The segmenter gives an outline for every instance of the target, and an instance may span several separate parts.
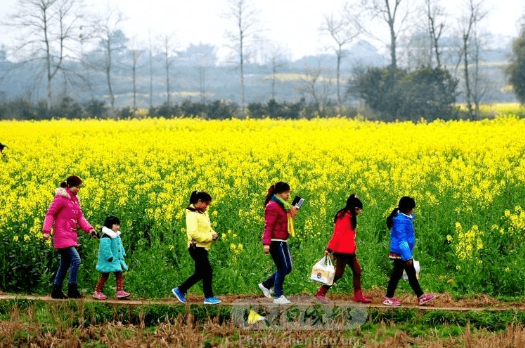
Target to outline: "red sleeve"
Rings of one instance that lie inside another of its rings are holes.
[[[341,237],[343,236],[345,231],[351,228],[350,224],[350,220],[346,214],[342,217],[342,218],[338,219],[334,226],[334,232],[332,237],[327,246],[327,249],[331,251],[336,251],[341,241]]]
[[[56,196],[48,209],[44,220],[43,228],[43,232],[48,233],[50,233],[53,224],[58,214],[63,207],[64,205],[64,198]]]
[[[271,244],[272,234],[273,233],[278,214],[277,206],[276,206],[272,204],[268,204],[265,209],[265,223],[263,237],[263,245],[269,245]]]

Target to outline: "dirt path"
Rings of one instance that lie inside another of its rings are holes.
[[[479,311],[484,310],[493,311],[516,310],[525,310],[525,302],[502,302],[484,295],[457,300],[454,300],[452,296],[448,294],[437,294],[437,298],[433,301],[423,306],[418,306],[415,295],[402,295],[396,298],[404,304],[400,308],[420,309],[425,311],[432,310],[465,311]],[[101,302],[124,306],[167,305],[177,305],[181,304],[175,298],[157,299],[149,299],[131,298],[127,300],[119,300],[112,298],[102,301],[95,300],[89,295],[80,301],[91,302]],[[222,300],[221,306],[243,305],[252,304],[252,305],[273,306],[272,300],[266,298],[258,294],[252,295],[222,295],[217,296]],[[62,302],[68,300],[58,300],[52,299],[49,295],[45,296],[26,295],[16,294],[9,294],[1,293],[0,300],[27,300],[51,302]],[[372,300],[372,304],[360,305],[370,308],[392,308],[382,304],[382,299],[384,295],[381,290],[364,291],[364,294]],[[291,295],[286,297],[294,304],[299,305],[311,305],[319,303],[313,295]],[[330,300],[329,304],[339,306],[353,304],[351,296],[338,294],[331,294],[326,297]],[[189,305],[195,305],[202,304],[202,297],[194,295],[188,295],[187,300]]]

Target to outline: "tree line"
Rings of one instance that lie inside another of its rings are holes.
[[[56,113],[69,117],[109,117],[127,117],[136,113],[138,96],[149,83],[149,111],[152,116],[195,115],[209,118],[261,116],[292,118],[332,115],[352,115],[364,103],[368,117],[388,120],[429,118],[480,117],[479,106],[491,83],[490,78],[484,76],[481,53],[487,44],[487,33],[482,28],[488,12],[482,0],[463,0],[461,14],[452,21],[438,0],[426,0],[419,6],[410,6],[409,0],[349,0],[339,12],[325,16],[318,30],[332,40],[331,50],[335,56],[334,76],[328,76],[321,64],[304,66],[296,87],[297,97],[292,101],[277,101],[276,85],[280,82],[278,76],[286,60],[283,48],[272,44],[260,37],[263,28],[258,19],[258,11],[250,0],[229,0],[225,15],[232,25],[225,31],[239,74],[239,89],[232,87],[232,98],[214,101],[207,97],[207,69],[217,62],[212,46],[192,57],[198,57],[199,101],[189,100],[176,103],[170,97],[173,93],[173,67],[183,56],[176,46],[174,33],[159,34],[154,45],[150,36],[149,49],[138,43],[136,38],[127,38],[121,28],[126,16],[118,10],[110,8],[99,14],[89,14],[80,0],[19,0],[17,8],[2,24],[15,29],[20,35],[17,45],[9,50],[20,58],[10,71],[25,65],[34,70],[34,80],[45,80],[46,100],[35,103],[4,98],[0,112],[0,118],[47,118]],[[343,76],[341,68],[348,54],[347,48],[359,38],[375,36],[370,27],[382,27],[387,34],[390,63],[384,67],[355,65],[350,76]],[[269,70],[267,77],[271,84],[271,95],[266,102],[245,100],[245,74],[251,59],[253,63],[262,41],[266,54],[262,59]],[[505,71],[518,99],[523,102],[522,43],[523,29],[520,38],[515,40],[511,62]],[[87,102],[75,101],[67,92],[67,84],[80,84],[89,91],[95,81],[106,85],[108,105],[94,96]],[[130,86],[132,105],[119,109],[115,105],[115,80],[122,76],[123,71],[132,76]],[[156,108],[153,102],[153,85],[165,85],[165,102]],[[152,67],[155,61],[158,67],[160,60],[164,74],[164,81],[155,80]],[[467,105],[467,114],[459,114],[455,104],[460,95]],[[53,95],[57,89],[56,81],[59,75],[64,86],[59,96]],[[138,73],[138,69],[149,70],[149,79]],[[157,60],[152,59],[155,44]]]

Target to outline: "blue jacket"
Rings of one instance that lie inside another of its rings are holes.
[[[411,260],[413,257],[413,250],[415,242],[415,234],[413,224],[413,217],[405,215],[400,212],[393,218],[393,224],[390,235],[390,252],[401,255],[402,260],[405,261]]]
[[[102,230],[103,234],[101,238],[98,255],[98,261],[96,267],[97,270],[103,273],[121,272],[129,269],[124,259],[126,255],[120,236],[120,232],[116,233],[104,226]]]

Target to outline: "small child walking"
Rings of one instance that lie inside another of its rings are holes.
[[[412,197],[404,196],[400,200],[398,205],[387,218],[387,226],[390,230],[390,253],[389,257],[393,260],[394,264],[393,272],[388,285],[386,296],[383,300],[383,305],[394,306],[398,306],[402,303],[394,298],[394,293],[404,270],[406,271],[409,283],[418,298],[418,304],[423,305],[433,300],[435,295],[424,294],[420,286],[417,278],[413,260],[413,250],[415,243],[415,233],[413,223],[413,212],[416,206],[415,201]]]
[[[119,218],[115,216],[108,216],[106,219],[102,228],[102,235],[100,239],[100,243],[97,263],[96,268],[101,274],[96,286],[93,297],[98,300],[104,300],[108,298],[102,291],[105,283],[109,277],[110,273],[114,273],[116,278],[117,290],[117,299],[123,299],[127,298],[131,295],[123,290],[123,270],[129,270],[124,258],[126,256],[120,235],[121,235]]]
[[[207,211],[207,209],[213,198],[207,192],[195,190],[191,193],[190,200],[190,204],[186,209],[186,216],[188,251],[195,263],[195,269],[193,274],[182,284],[172,289],[174,296],[182,303],[186,303],[185,295],[189,288],[201,280],[205,297],[204,304],[218,304],[222,302],[213,295],[212,284],[212,278],[213,274],[211,265],[209,261],[208,254],[212,243],[218,239],[219,235],[212,229],[210,220]]]
[[[328,244],[325,253],[327,257],[331,252],[336,263],[334,281],[335,282],[341,278],[347,265],[352,269],[353,273],[354,302],[370,303],[371,300],[363,296],[361,286],[361,268],[356,253],[356,242],[355,242],[357,222],[357,216],[361,213],[363,206],[357,195],[353,194],[348,197],[345,207],[337,212],[334,218],[334,232],[331,239]],[[331,286],[327,285],[322,285],[316,293],[316,298],[322,303],[326,304],[328,301],[324,296]]]

